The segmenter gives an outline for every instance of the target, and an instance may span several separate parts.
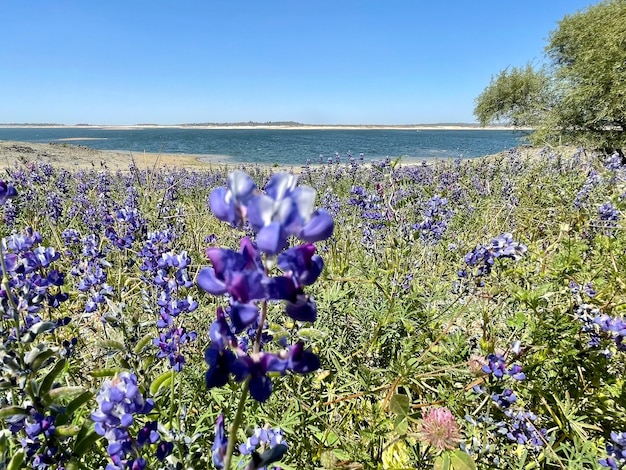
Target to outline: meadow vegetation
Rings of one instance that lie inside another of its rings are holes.
[[[457,469],[622,468],[626,449],[626,391],[624,376],[626,276],[626,238],[623,227],[626,168],[619,157],[583,152],[513,149],[497,156],[414,165],[386,161],[367,166],[357,159],[299,169],[299,183],[317,191],[315,205],[335,220],[333,236],[312,236],[300,228],[285,232],[286,243],[263,236],[263,254],[255,252],[257,237],[268,224],[244,223],[241,207],[252,194],[248,180],[226,180],[233,167],[193,171],[165,167],[151,170],[69,172],[38,163],[8,169],[0,186],[2,253],[0,376],[0,467],[5,468],[223,468],[226,454],[233,452],[232,468],[451,468]],[[229,272],[259,271],[257,262],[264,263],[259,273],[294,279],[303,262],[295,294],[251,294],[259,285],[229,279]],[[262,190],[273,170],[252,165],[241,167]],[[222,187],[228,182],[236,199],[234,207]],[[261,308],[249,320],[246,304]]]

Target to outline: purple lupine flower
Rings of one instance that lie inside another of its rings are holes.
[[[0,205],[4,205],[8,200],[13,198],[17,195],[17,191],[12,185],[0,180]]]
[[[509,440],[522,445],[529,445],[536,449],[543,448],[546,442],[547,429],[543,428],[538,428],[535,424],[538,419],[537,415],[529,411],[518,409],[507,409],[504,413],[507,418],[509,418],[509,423],[499,422],[499,432],[506,435]]]
[[[294,280],[297,287],[312,285],[317,280],[323,269],[324,264],[322,258],[315,254],[316,248],[311,243],[288,249],[279,255],[277,259],[277,265],[287,276]]]
[[[489,375],[493,375],[497,379],[502,379],[506,375],[520,381],[525,379],[525,375],[522,371],[522,366],[515,364],[507,369],[506,366],[506,360],[501,354],[495,353],[490,353],[487,358],[488,363],[482,367],[482,372]]]
[[[222,469],[224,466],[224,461],[227,448],[228,444],[228,441],[225,435],[224,420],[223,414],[220,414],[216,420],[215,429],[215,437],[214,442],[212,446],[212,457],[213,463],[217,469]]]
[[[511,233],[504,233],[491,240],[490,244],[485,246],[479,245],[472,251],[466,254],[464,258],[465,264],[469,267],[476,267],[472,272],[462,268],[458,273],[459,278],[468,278],[472,273],[474,277],[479,278],[479,285],[482,285],[481,277],[486,276],[490,274],[495,263],[495,260],[499,258],[509,258],[517,261],[528,251],[526,246],[513,240]]]
[[[145,468],[146,462],[141,458],[133,459],[129,456],[136,456],[140,444],[132,439],[128,429],[134,424],[135,415],[148,414],[152,409],[155,403],[150,399],[144,399],[139,389],[136,375],[128,372],[122,372],[104,382],[96,398],[99,407],[91,414],[91,418],[95,423],[94,429],[97,434],[106,438],[108,442],[107,450],[112,462],[107,468],[113,469],[134,468]],[[147,441],[152,442],[156,437],[148,429],[148,436],[143,441],[144,445]]]
[[[287,445],[287,443],[284,439],[284,431],[279,428],[270,428],[266,426],[262,428],[256,428],[246,442],[240,445],[239,449],[242,455],[249,455],[260,447],[268,446],[270,448],[282,443],[282,444]]]
[[[269,397],[272,391],[272,383],[267,374],[270,370],[270,365],[276,360],[276,356],[270,353],[257,353],[254,357],[248,356],[242,356],[237,358],[230,366],[230,371],[233,375],[236,381],[240,382],[249,378],[249,385],[250,395],[256,400],[261,403],[265,402]]]
[[[446,208],[448,202],[447,198],[442,198],[437,194],[427,201],[426,206],[423,212],[423,218],[422,222],[413,226],[413,229],[417,231],[421,239],[426,243],[434,244],[440,241],[443,237],[447,229],[449,221],[454,213],[450,210]]]
[[[253,196],[256,190],[256,186],[250,177],[245,173],[239,170],[235,170],[227,176],[227,187],[218,187],[211,192],[209,202],[212,211],[218,219],[229,223],[234,226],[238,226],[242,225],[246,215],[248,203]]]
[[[591,170],[588,175],[587,179],[579,191],[576,195],[574,199],[573,204],[577,209],[581,209],[585,206],[588,199],[591,193],[595,187],[599,185],[602,180],[601,176],[597,174],[594,170]]]
[[[513,390],[509,388],[505,388],[501,393],[493,393],[491,397],[493,402],[501,409],[505,409],[509,408],[512,404],[517,402],[517,398]]]
[[[288,444],[284,439],[284,432],[279,428],[271,428],[267,427],[261,428],[256,428],[253,433],[247,440],[247,441],[239,446],[239,450],[242,455],[252,455],[252,460],[245,468],[245,470],[265,470],[269,464],[280,460],[288,448]],[[259,455],[259,451],[264,453]]]
[[[626,432],[616,432],[612,431],[610,434],[610,441],[606,443],[607,457],[599,460],[600,465],[614,469],[624,468],[626,465]]]
[[[320,368],[320,362],[318,357],[312,352],[304,349],[304,343],[299,342],[278,354],[269,365],[269,371],[279,372],[283,375],[290,370],[296,373],[305,374],[316,370]]]
[[[334,224],[332,217],[323,210],[313,211],[316,191],[307,186],[296,186],[298,177],[283,171],[272,175],[265,188],[266,194],[258,194],[251,198],[247,206],[247,218],[257,235],[257,246],[263,251],[269,254],[275,254],[285,248],[287,237],[293,235],[307,242],[314,242],[326,239],[332,235]]]
[[[620,169],[623,165],[622,157],[616,152],[617,153],[614,153],[606,159],[604,163],[605,167],[609,170],[615,171]]]
[[[206,253],[213,266],[204,268],[198,273],[197,282],[202,289],[214,295],[231,294],[237,301],[246,302],[251,300],[264,298],[265,294],[262,281],[265,276],[265,272],[260,259],[259,254],[249,238],[245,237],[241,241],[240,252],[235,252],[228,249],[208,248]]]

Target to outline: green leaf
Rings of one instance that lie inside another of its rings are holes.
[[[84,455],[91,450],[92,445],[101,437],[93,430],[91,430],[80,440],[77,439],[77,442],[73,450],[73,454],[80,457]]]
[[[14,455],[7,467],[7,470],[17,470],[21,468],[25,457],[25,452],[21,449],[14,454]]]
[[[394,431],[401,436],[406,434],[408,429],[408,422],[405,416],[398,415],[395,419],[394,422]]]
[[[92,371],[89,373],[92,377],[96,378],[111,377],[118,373],[122,372],[126,369],[118,368],[107,368],[105,369],[99,369]]]
[[[60,426],[56,426],[55,429],[55,433],[62,437],[69,437],[77,435],[80,431],[82,427],[75,425],[64,425]]]
[[[450,457],[448,453],[444,453],[442,454],[436,458],[433,464],[433,470],[451,470],[450,461]]]
[[[60,359],[48,373],[44,379],[41,384],[40,391],[40,395],[46,395],[49,391],[54,383],[55,380],[60,373],[64,370],[66,363],[66,359]]]
[[[64,411],[57,416],[55,420],[55,424],[59,425],[64,425],[71,419],[74,412],[81,406],[89,401],[93,396],[92,392],[86,391],[74,399],[65,407]]]
[[[135,346],[133,350],[134,354],[139,355],[148,344],[150,343],[154,336],[153,334],[146,334]]]
[[[47,349],[44,351],[35,358],[32,363],[31,368],[34,371],[38,371],[42,366],[51,356],[55,354],[53,350],[49,349]]]
[[[505,319],[508,326],[515,328],[521,328],[525,325],[526,321],[526,316],[523,312],[518,312],[513,316],[509,318]]]
[[[65,398],[73,397],[77,395],[81,394],[85,392],[84,388],[80,386],[68,386],[64,387],[60,387],[52,389],[47,395],[54,401],[58,399]]]
[[[2,419],[13,416],[18,415],[28,415],[29,413],[26,409],[21,407],[15,406],[9,406],[1,409],[0,410],[0,419]]]
[[[70,414],[70,415],[74,413],[78,408],[89,401],[93,396],[92,392],[87,391],[74,399],[67,405],[66,409],[66,413]]]
[[[451,453],[450,457],[451,461],[451,469],[456,470],[476,470],[476,465],[471,456],[459,449],[457,449]]]
[[[170,383],[173,378],[174,374],[174,370],[170,370],[155,378],[151,384],[149,389],[152,396],[157,394],[161,388],[169,386]]]
[[[98,343],[98,347],[99,347],[103,349],[115,349],[121,351],[125,351],[126,349],[123,343],[119,342],[120,341],[108,340],[103,340]]]
[[[410,403],[409,397],[406,395],[398,394],[394,394],[390,400],[390,411],[398,415],[406,417],[409,413]]]
[[[52,330],[56,327],[56,323],[47,321],[42,321],[44,322],[39,322],[35,324],[29,328],[29,331],[33,333],[35,336],[48,331]]]

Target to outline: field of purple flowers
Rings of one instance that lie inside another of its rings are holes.
[[[625,378],[626,239],[623,222],[626,193],[626,167],[618,156],[515,150],[499,156],[408,166],[388,161],[367,166],[357,159],[298,169],[297,176],[257,166],[192,172],[175,169],[67,172],[42,164],[9,168],[0,181],[0,256],[2,276],[0,291],[0,468],[69,469],[341,468],[350,469],[584,469],[626,467],[626,389]]]

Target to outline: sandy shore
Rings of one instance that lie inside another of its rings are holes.
[[[0,141],[0,169],[12,167],[17,163],[26,164],[36,162],[43,162],[58,168],[64,168],[69,170],[106,168],[112,171],[121,170],[127,170],[132,162],[141,169],[150,168],[158,168],[163,166],[185,168],[194,170],[205,169],[228,164],[228,157],[216,155],[164,154],[123,151],[106,151],[93,149],[85,146],[68,143],[34,143],[10,141]]]

